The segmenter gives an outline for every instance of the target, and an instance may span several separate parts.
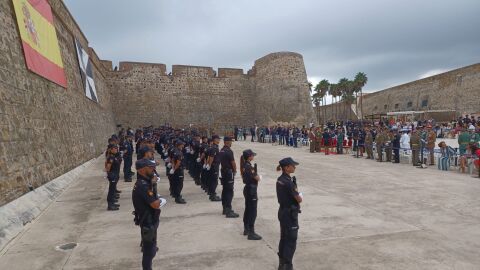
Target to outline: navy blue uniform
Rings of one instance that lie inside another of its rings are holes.
[[[243,219],[244,227],[245,231],[254,231],[254,227],[257,214],[258,195],[257,192],[258,182],[254,179],[257,175],[257,173],[252,165],[249,161],[246,161],[243,168],[242,173],[242,179],[245,185],[243,192],[245,199],[245,209]]]
[[[221,165],[221,183],[223,187],[221,196],[223,209],[232,210],[232,202],[234,194],[234,173],[232,165],[232,162],[234,162],[234,156],[233,152],[230,147],[224,146],[219,153],[219,158]]]
[[[115,196],[117,183],[119,179],[120,166],[121,166],[122,159],[119,153],[115,154],[117,155],[111,155],[107,157],[107,163],[111,164],[110,170],[107,173],[107,178],[109,182],[109,186],[107,198],[107,201],[110,207],[112,205],[115,203]]]
[[[207,157],[213,157],[213,162],[212,162],[210,170],[207,171],[207,183],[208,193],[211,197],[216,196],[216,189],[218,185],[218,178],[220,161],[219,156],[219,149],[218,145],[214,144],[209,148],[207,149],[206,154]]]
[[[131,180],[131,175],[132,177],[133,173],[131,170],[132,165],[133,161],[133,144],[127,140],[124,143],[123,147],[124,155],[123,154],[124,164],[123,171],[124,175],[124,179],[128,181]]]
[[[172,180],[172,194],[175,199],[178,199],[182,197],[181,194],[182,189],[183,191],[184,173],[184,162],[183,164],[184,157],[182,151],[177,148],[175,148],[172,152],[172,160],[171,162],[173,167],[171,168],[175,169],[174,167],[177,162],[180,162],[180,166],[175,170],[174,169],[174,174],[171,176]]]
[[[132,192],[132,199],[136,217],[139,222],[139,226],[142,228],[154,229],[154,238],[150,241],[142,241],[143,253],[142,264],[143,270],[148,270],[152,269],[152,261],[156,254],[157,248],[157,230],[159,225],[160,209],[153,209],[150,204],[154,202],[158,199],[152,188],[152,184],[150,180],[140,175],[137,175],[137,179]]]
[[[281,232],[281,238],[279,244],[279,256],[287,266],[292,266],[292,262],[294,254],[295,253],[299,227],[298,220],[298,215],[300,212],[300,207],[295,197],[299,195],[296,184],[290,176],[284,173],[277,179],[276,188],[278,201],[280,205],[278,212],[278,218],[280,222]]]

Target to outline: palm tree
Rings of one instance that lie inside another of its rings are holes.
[[[360,104],[361,118],[363,121],[363,89],[362,91],[363,88],[366,84],[368,80],[368,79],[366,74],[362,72],[358,72],[355,77],[354,81],[356,93],[360,92]]]
[[[315,87],[315,91],[317,95],[318,93],[318,98],[321,102],[322,100],[322,105],[325,105],[324,99],[326,99],[326,97],[330,84],[328,80],[324,79],[323,78]],[[319,123],[320,121],[320,117],[318,117]],[[325,118],[325,114],[323,114],[324,117],[322,118]]]
[[[331,114],[333,119],[333,109],[335,106],[335,119],[336,121],[337,109],[335,103],[338,91],[338,89],[337,84],[330,84],[330,87],[328,91],[329,95],[333,96],[332,97],[332,103],[331,105],[332,112]]]

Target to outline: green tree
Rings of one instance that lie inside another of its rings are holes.
[[[362,72],[358,72],[355,77],[354,79],[355,91],[356,94],[360,93],[360,104],[361,118],[363,121],[363,115],[364,117],[363,110],[363,88],[367,83],[368,79],[366,74]]]
[[[326,103],[326,95],[327,95],[330,84],[328,80],[324,79],[323,79],[316,85],[314,90],[316,95],[319,102],[320,103],[321,102],[323,106],[324,107]],[[318,114],[317,118],[320,123],[320,118]],[[325,118],[325,113],[323,113],[323,118]],[[317,109],[317,113],[319,114],[319,112]],[[325,119],[322,119],[323,121],[324,123]]]

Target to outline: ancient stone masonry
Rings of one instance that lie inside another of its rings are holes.
[[[198,126],[212,127],[220,132],[226,129],[230,129],[235,125],[262,125],[286,122],[297,124],[305,124],[314,119],[313,110],[311,105],[305,69],[302,56],[296,53],[281,52],[270,54],[256,61],[252,69],[245,75],[242,69],[222,68],[218,69],[218,74],[210,67],[201,67],[178,65],[173,65],[171,74],[166,75],[166,66],[162,64],[157,64],[122,62],[119,67],[119,71],[111,71],[108,80],[118,106],[113,108],[117,124],[134,127],[151,124],[158,125],[168,122],[174,125],[184,126],[195,122]]]
[[[5,0],[0,3],[0,206],[47,182],[98,155],[104,151],[107,137],[116,131],[116,125],[135,128],[147,125],[160,125],[167,122],[176,126],[184,126],[194,123],[198,126],[211,127],[221,132],[236,125],[242,126],[271,124],[279,122],[288,122],[301,125],[310,122],[314,116],[310,100],[304,63],[301,55],[288,52],[273,53],[257,60],[252,69],[245,75],[242,69],[219,68],[217,73],[212,67],[173,65],[171,74],[167,74],[165,65],[129,62],[121,62],[118,70],[113,70],[111,61],[100,59],[92,48],[88,48],[88,41],[64,4],[62,0],[50,0],[68,85],[65,89],[27,70],[12,2]],[[85,97],[84,88],[80,74],[74,41],[75,37],[86,48],[93,63],[93,71],[99,103],[94,102]]]

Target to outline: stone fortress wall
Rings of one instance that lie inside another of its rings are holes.
[[[171,74],[166,74],[166,65],[160,64],[121,62],[117,71],[112,70],[112,61],[100,59],[92,48],[88,48],[88,41],[62,1],[58,0],[49,0],[54,16],[54,23],[57,33],[68,85],[65,89],[27,70],[12,2],[5,0],[0,3],[0,206],[17,198],[99,155],[105,150],[107,138],[117,130],[116,125],[134,128],[149,125],[161,125],[167,122],[177,126],[185,126],[195,122],[199,126],[212,127],[220,132],[235,125],[249,126],[255,123],[259,125],[286,122],[305,124],[313,117],[305,69],[301,55],[287,52],[274,53],[257,60],[254,67],[245,75],[242,69],[221,68],[216,72],[210,67],[174,65]],[[99,103],[94,102],[85,97],[74,42],[75,37],[87,49],[93,64],[93,71]]]
[[[387,112],[410,111],[451,110],[456,112],[451,114],[458,116],[463,114],[480,113],[480,64],[474,64],[433,76],[386,89],[378,92],[370,93],[364,95],[363,106],[364,116],[367,117],[374,115],[386,114]],[[351,110],[346,109],[343,102],[332,104],[315,108],[316,113],[321,122],[331,120],[336,118],[341,119],[345,119],[345,115],[350,119],[357,119],[353,105]],[[358,110],[360,113],[360,106]]]

